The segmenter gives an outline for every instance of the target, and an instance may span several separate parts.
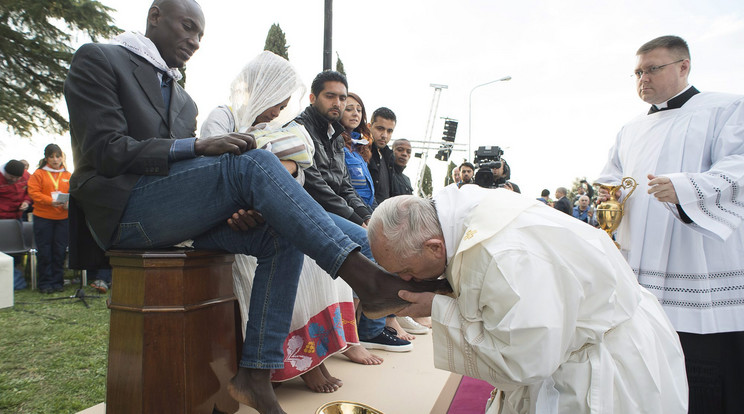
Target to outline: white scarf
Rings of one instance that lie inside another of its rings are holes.
[[[148,38],[138,32],[128,31],[122,33],[110,40],[110,44],[117,44],[122,46],[146,60],[158,69],[166,73],[178,82],[183,76],[177,68],[169,68],[163,59],[154,43]]]

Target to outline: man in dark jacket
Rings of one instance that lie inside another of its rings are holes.
[[[554,205],[554,209],[555,208],[569,215],[572,215],[572,205],[566,196],[568,192],[566,188],[562,187],[558,187],[555,192],[557,200]]]
[[[296,118],[297,122],[305,126],[314,142],[315,150],[313,166],[305,170],[305,189],[325,210],[359,225],[363,224],[371,217],[371,212],[355,191],[350,181],[345,161],[344,149],[344,141],[341,135],[345,128],[340,122],[345,107],[348,85],[345,75],[334,71],[324,71],[317,75],[311,86],[310,105]]]
[[[403,174],[403,171],[406,167],[411,156],[412,148],[409,140],[405,139],[398,139],[393,142],[394,165],[391,186],[391,196],[405,195],[409,195],[413,194],[413,189],[409,177]]]
[[[375,200],[378,204],[390,197],[391,195],[390,191],[392,183],[394,159],[393,151],[387,146],[392,136],[397,121],[396,116],[393,111],[385,107],[374,110],[369,127],[373,138],[372,153],[368,166],[375,188]]]

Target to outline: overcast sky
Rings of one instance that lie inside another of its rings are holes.
[[[442,92],[432,136],[439,143],[444,116],[460,120],[456,143],[467,144],[470,127],[473,145],[501,145],[513,171],[512,177],[525,193],[537,197],[542,188],[569,187],[576,176],[597,177],[620,126],[648,108],[637,96],[631,75],[638,46],[660,35],[675,34],[688,40],[692,57],[691,83],[702,91],[719,91],[744,94],[744,10],[741,1],[614,1],[584,0],[503,2],[494,0],[334,1],[333,48],[343,60],[351,91],[361,95],[369,113],[379,106],[388,106],[399,116],[393,138],[424,139],[434,91],[432,83],[448,85]],[[226,102],[229,84],[240,68],[262,50],[269,27],[278,22],[286,33],[290,60],[301,72],[307,86],[322,68],[323,26],[323,0],[266,1],[203,0],[202,5],[206,18],[206,30],[200,49],[187,65],[187,89],[200,107],[200,123],[213,107]],[[31,144],[16,137],[2,136],[0,163],[10,158],[27,158],[33,163],[41,157],[44,144],[53,141],[69,149],[69,137],[39,136]],[[113,14],[120,29],[144,31],[146,15],[151,0],[102,0],[117,11]],[[436,189],[442,185],[446,163],[433,159],[433,151],[429,157]],[[472,127],[468,123],[469,94],[474,86],[507,76],[514,78],[475,89],[472,95]],[[417,164],[413,161],[406,173],[415,180]],[[463,151],[452,156],[457,163],[466,156]]]

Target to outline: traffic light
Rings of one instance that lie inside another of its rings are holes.
[[[454,120],[449,120],[449,119],[445,121],[443,135],[442,140],[449,142],[454,142],[458,125],[458,121]]]
[[[450,156],[452,152],[453,145],[450,143],[443,143],[442,145],[435,156],[436,159],[442,161],[448,161]]]

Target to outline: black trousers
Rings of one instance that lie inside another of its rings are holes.
[[[694,334],[678,332],[684,353],[689,389],[689,414],[739,414],[744,413],[744,332],[737,332],[710,334]]]

